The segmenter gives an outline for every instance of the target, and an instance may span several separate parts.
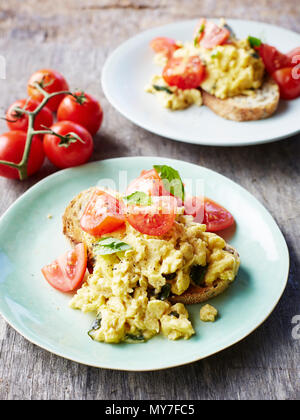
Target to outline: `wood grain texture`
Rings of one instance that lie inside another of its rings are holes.
[[[277,143],[243,148],[225,148],[203,147],[171,141],[149,133],[131,124],[109,106],[100,88],[101,69],[108,54],[121,42],[140,31],[154,26],[192,17],[196,15],[249,18],[277,24],[300,32],[300,3],[293,0],[264,0],[257,2],[250,0],[230,0],[224,1],[200,0],[68,0],[63,2],[50,0],[0,1],[0,54],[5,57],[7,64],[7,80],[0,80],[2,113],[15,98],[26,97],[25,85],[31,73],[41,67],[54,67],[68,78],[71,86],[83,88],[96,95],[104,106],[105,122],[96,140],[95,160],[119,156],[152,155],[181,159],[213,169],[238,182],[256,196],[272,213],[286,237],[291,257],[291,266],[288,286],[282,299],[270,318],[252,335],[233,347],[207,359],[187,366],[158,372],[140,373],[125,373],[87,367],[57,357],[28,342],[1,320],[0,325],[0,399],[166,399],[300,399],[300,341],[292,340],[292,317],[300,313],[300,240],[299,229],[300,207],[300,135]],[[55,171],[47,162],[38,175],[23,183],[0,179],[0,214],[33,184]],[[4,123],[0,123],[0,130],[6,131]]]

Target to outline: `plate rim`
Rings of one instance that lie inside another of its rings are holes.
[[[191,141],[185,138],[174,136],[169,136],[158,129],[147,124],[140,123],[138,119],[133,116],[117,104],[113,96],[110,94],[106,81],[108,76],[110,64],[116,56],[125,46],[138,38],[142,38],[146,35],[156,30],[163,30],[166,28],[176,25],[186,24],[188,22],[195,23],[198,19],[187,19],[172,22],[164,25],[159,25],[140,32],[124,41],[110,53],[106,59],[102,69],[101,78],[101,85],[105,96],[109,103],[125,118],[137,126],[149,132],[171,140],[200,146],[225,147],[235,147],[252,146],[274,142],[289,138],[295,136],[300,133],[300,128],[286,134],[268,137],[261,137],[254,142],[248,141],[234,143],[228,138],[220,143],[213,141],[207,141],[203,140],[199,141]],[[247,19],[227,18],[228,24],[233,23],[262,24],[267,26],[271,29],[279,29],[290,35],[295,35],[300,37],[300,33],[291,30],[280,26],[278,28],[273,24],[261,21]],[[209,17],[207,19],[218,20],[218,17]],[[281,99],[282,103],[287,101]],[[221,118],[223,117],[215,116]]]
[[[286,288],[288,281],[290,269],[290,257],[288,245],[282,232],[273,216],[265,206],[251,193],[245,188],[230,178],[218,172],[200,165],[183,160],[154,156],[129,156],[127,157],[118,157],[96,161],[74,168],[71,168],[58,171],[48,176],[35,184],[13,202],[4,213],[0,216],[0,225],[10,212],[15,207],[33,192],[57,177],[64,176],[65,173],[69,173],[75,171],[91,166],[96,166],[104,162],[123,161],[135,159],[147,160],[150,159],[162,159],[171,163],[182,163],[194,166],[209,172],[216,174],[248,195],[263,211],[267,213],[269,218],[273,223],[280,237],[286,256],[285,260],[286,276],[282,283],[278,298],[269,306],[273,307],[267,311],[267,315],[255,326],[250,328],[251,329],[240,337],[229,344],[223,345],[217,350],[212,352],[207,355],[196,357],[184,362],[177,362],[172,364],[142,369],[138,368],[127,368],[113,367],[106,365],[102,365],[85,362],[79,358],[67,356],[63,351],[56,351],[52,344],[46,345],[40,343],[36,340],[30,337],[29,334],[22,332],[21,329],[2,312],[2,308],[0,306],[0,314],[7,323],[24,338],[31,343],[55,355],[74,362],[87,366],[103,369],[131,372],[144,372],[164,370],[186,365],[205,359],[221,352],[239,343],[249,336],[261,326],[270,316],[277,306]]]

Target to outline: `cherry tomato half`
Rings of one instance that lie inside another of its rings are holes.
[[[276,48],[267,44],[262,44],[261,46],[256,48],[258,51],[263,61],[265,66],[268,73],[271,74],[277,70],[286,67],[291,66],[291,58],[286,55],[282,53]]]
[[[192,56],[187,59],[185,57],[171,58],[163,70],[163,77],[166,82],[169,86],[176,86],[181,89],[191,89],[199,87],[205,78],[205,68],[202,62],[198,56]]]
[[[43,95],[39,91],[34,85],[35,82],[39,84],[46,92],[51,93],[69,90],[68,84],[63,76],[58,72],[54,70],[48,69],[43,69],[34,73],[30,78],[27,85],[28,96],[40,102],[43,100]],[[48,108],[49,108],[53,111],[57,110],[60,103],[65,95],[57,95],[49,100],[47,103]]]
[[[3,160],[19,164],[23,157],[26,141],[26,133],[23,131],[11,131],[0,135],[0,160]],[[28,163],[27,175],[30,176],[37,172],[43,164],[45,156],[42,142],[38,136],[34,136],[32,142]],[[19,173],[17,169],[1,164],[0,165],[0,176],[13,179],[19,179]]]
[[[71,95],[66,96],[61,102],[58,109],[57,113],[57,117],[58,121],[66,120],[74,122],[81,125],[87,129],[90,133],[92,135],[96,134],[100,127],[102,123],[103,119],[103,111],[98,101],[92,96],[86,93],[82,92],[74,92],[78,99],[76,99]]]
[[[131,205],[127,206],[127,213],[126,218],[129,224],[142,234],[146,234],[152,236],[161,236],[167,233],[172,227],[175,221],[177,205],[176,199],[171,196],[167,197],[157,197],[156,201],[152,196],[153,204],[150,206],[139,206]]]
[[[141,175],[130,183],[126,191],[127,196],[137,191],[143,192],[151,196],[157,196],[170,195],[165,189],[162,181],[155,169],[145,171],[147,170],[141,171]]]
[[[10,130],[16,130],[27,131],[28,125],[28,115],[24,113],[19,112],[15,110],[15,106],[31,112],[35,110],[38,106],[39,102],[32,99],[22,99],[17,101],[16,101],[11,105],[7,111],[6,115],[6,119],[7,125]],[[53,116],[51,110],[45,106],[39,112],[35,117],[34,126],[34,130],[42,130],[46,127],[50,127],[53,123]]]
[[[195,33],[195,42],[201,44],[199,45],[205,48],[210,49],[214,48],[219,45],[223,45],[227,41],[230,36],[230,32],[227,28],[221,27],[214,23],[210,21],[206,21],[205,19],[201,19],[196,28]]]
[[[92,235],[97,236],[112,232],[120,228],[125,223],[124,209],[122,203],[110,194],[101,190],[96,190],[92,195],[80,221],[81,228],[86,232]]]
[[[70,135],[73,139],[68,142],[64,142],[58,137],[52,134],[48,134],[44,135],[44,150],[49,160],[57,167],[62,169],[81,165],[87,162],[91,156],[93,151],[93,140],[91,135],[85,128],[80,125],[70,121],[61,121],[52,125],[49,129],[62,136]],[[81,140],[76,139],[71,135],[73,133],[78,136]]]
[[[158,37],[154,39],[153,39],[150,44],[151,48],[157,53],[161,53],[163,54],[169,59],[171,58],[176,50],[180,48],[181,47],[176,44],[176,41],[170,38],[166,37]]]
[[[87,249],[85,244],[81,243],[76,245],[74,249],[61,256],[51,264],[42,268],[42,273],[49,284],[56,289],[62,292],[70,292],[79,288],[83,281],[87,266]]]
[[[300,96],[300,72],[294,67],[286,67],[288,68],[283,68],[276,71],[271,75],[279,86],[282,100],[283,99],[289,100],[294,99]]]

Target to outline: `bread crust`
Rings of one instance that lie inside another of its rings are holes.
[[[70,241],[73,246],[81,242],[86,242],[80,225],[80,219],[86,206],[87,205],[92,194],[96,187],[93,187],[80,193],[69,203],[62,218],[63,224],[63,233]],[[189,289],[181,295],[173,295],[168,299],[173,303],[195,304],[204,302],[222,293],[230,286],[231,282],[219,279],[214,282],[213,286],[201,287],[190,285]],[[93,247],[88,247],[88,266],[89,270],[92,270],[94,263]],[[233,247],[227,245],[225,251],[230,252],[239,262],[239,255]]]
[[[280,94],[278,86],[274,80],[268,77],[265,81],[261,89],[257,90],[254,96],[249,96],[249,97],[240,95],[232,98],[222,99],[216,97],[203,90],[202,89],[203,99],[203,103],[218,115],[226,119],[240,122],[249,121],[253,121],[267,118],[273,115],[277,109],[279,104]]]

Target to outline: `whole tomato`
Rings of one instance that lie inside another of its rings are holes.
[[[38,83],[44,90],[50,94],[55,92],[66,91],[70,90],[68,84],[63,76],[58,72],[54,70],[48,69],[43,69],[34,73],[30,78],[27,85],[28,96],[40,102],[44,99],[42,94],[34,85],[34,83]],[[65,95],[61,94],[63,95],[58,95],[52,98],[48,101],[47,106],[53,111],[57,110],[60,103]]]
[[[74,96],[70,95],[66,96],[62,101],[59,106],[57,113],[57,117],[58,121],[63,121],[65,120],[72,121],[81,125],[89,131],[91,135],[95,135],[99,129],[102,123],[103,119],[103,111],[101,106],[97,100],[93,96],[83,92],[75,92]]]
[[[6,115],[6,119],[7,125],[10,130],[16,130],[27,131],[28,125],[28,115],[24,113],[15,110],[16,107],[32,112],[38,107],[39,103],[38,101],[31,99],[22,99],[14,102],[8,109]],[[44,106],[35,117],[34,126],[34,130],[42,130],[45,126],[48,127],[53,124],[53,116],[51,111],[48,107]]]
[[[82,126],[71,121],[61,121],[52,125],[50,129],[62,137],[59,137],[53,134],[45,134],[43,140],[45,153],[50,161],[57,167],[62,169],[81,165],[87,162],[91,156],[93,151],[93,140],[91,134]]]
[[[8,161],[16,164],[20,163],[23,157],[26,141],[26,133],[23,131],[11,131],[0,135],[0,160]],[[33,138],[28,162],[27,175],[30,176],[37,172],[43,164],[45,156],[42,142],[39,136],[34,136]],[[0,176],[13,179],[20,179],[19,173],[17,169],[1,164],[0,165]]]

